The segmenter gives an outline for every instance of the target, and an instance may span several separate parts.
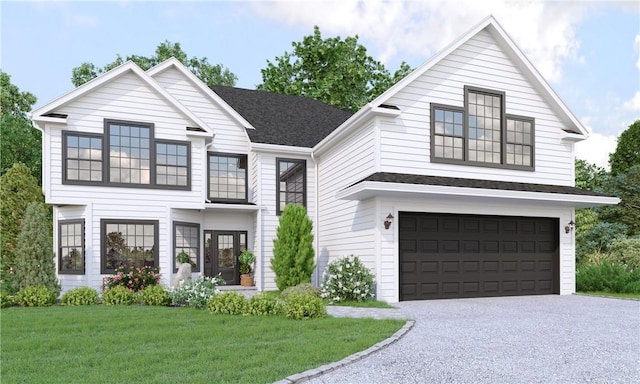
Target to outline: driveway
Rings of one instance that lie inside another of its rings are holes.
[[[397,305],[401,311],[417,321],[412,330],[396,343],[357,362],[312,379],[309,383],[640,383],[640,301],[591,297],[578,295],[568,296],[535,296],[403,302]]]

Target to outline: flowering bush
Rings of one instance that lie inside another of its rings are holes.
[[[330,304],[347,300],[351,300],[362,301],[373,298],[374,279],[373,275],[367,267],[362,264],[357,256],[352,255],[337,260],[329,264],[328,268],[323,274],[323,282],[321,286],[321,297],[328,300]]]
[[[209,299],[219,292],[216,286],[225,284],[224,280],[219,276],[211,277],[201,276],[194,280],[181,281],[179,288],[175,289],[171,292],[171,298],[172,304],[177,305],[193,307],[201,309],[205,308]]]
[[[138,292],[144,290],[146,287],[159,284],[160,278],[159,269],[152,267],[147,266],[143,267],[120,267],[115,270],[115,275],[103,277],[103,291],[105,292],[117,286],[121,286],[133,292]]]

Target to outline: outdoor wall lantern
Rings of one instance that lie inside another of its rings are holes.
[[[384,222],[384,225],[385,229],[389,229],[389,228],[393,222],[394,217],[393,216],[390,212],[389,214],[386,218]]]
[[[572,219],[565,227],[565,233],[569,233],[574,229],[575,225],[574,221]]]

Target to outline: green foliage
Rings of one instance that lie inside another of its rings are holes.
[[[296,320],[306,319],[321,318],[326,317],[327,314],[325,305],[322,299],[308,292],[306,293],[293,293],[285,298],[282,304],[282,312],[285,317]]]
[[[123,286],[117,286],[106,291],[102,295],[102,303],[105,305],[132,305],[138,302],[138,296],[133,292]]]
[[[636,120],[619,136],[615,152],[611,153],[610,156],[609,162],[611,169],[611,174],[615,176],[627,173],[632,166],[640,166],[640,120]]]
[[[98,294],[96,290],[90,287],[78,287],[68,291],[62,296],[61,300],[61,304],[70,306],[89,305],[94,305],[98,304],[99,298]]]
[[[580,159],[575,159],[575,186],[579,188],[594,191],[600,191],[605,183],[606,184],[607,173],[605,169],[596,165]]]
[[[609,247],[610,252],[609,255],[611,260],[622,264],[631,270],[640,269],[640,238],[630,238],[632,239],[614,240]]]
[[[321,297],[328,300],[330,304],[347,300],[363,301],[371,299],[374,293],[374,276],[366,266],[361,262],[357,256],[350,255],[346,257],[338,259],[330,263],[327,269],[323,274],[323,282],[321,288]]]
[[[223,293],[214,295],[207,303],[207,307],[210,312],[216,314],[221,314],[240,315],[245,314],[247,302],[244,296],[238,292],[228,291]]]
[[[249,274],[253,271],[251,265],[256,261],[255,256],[252,251],[248,249],[244,249],[237,259],[240,264],[239,270],[240,274]]]
[[[622,293],[640,293],[640,269],[631,270],[620,263],[609,261],[607,260],[600,263],[579,265],[576,271],[576,291],[600,291]]]
[[[259,316],[263,316],[276,315],[280,313],[280,303],[278,299],[277,295],[272,294],[264,292],[253,296],[247,301],[245,308],[245,314],[250,315]]]
[[[161,276],[158,268],[146,266],[144,267],[121,267],[117,268],[114,275],[103,277],[103,288],[105,291],[120,286],[124,287],[134,292],[138,292],[143,290],[147,287],[159,284]]]
[[[0,118],[0,137],[2,150],[0,152],[0,175],[5,174],[15,163],[24,163],[38,182],[41,180],[41,165],[42,161],[41,140],[41,132],[33,127],[30,121],[26,117],[7,114],[3,113]]]
[[[610,244],[615,240],[626,238],[627,227],[622,224],[599,221],[586,230],[576,231],[576,261],[581,261],[584,256],[591,253],[604,253],[608,252]]]
[[[31,174],[27,166],[21,163],[16,163],[7,172],[0,177],[0,248],[2,264],[2,271],[8,271],[13,267],[15,262],[15,254],[22,221],[28,205],[33,202],[43,202],[44,200],[42,192],[37,181]],[[50,233],[49,229],[45,233]]]
[[[309,283],[315,266],[314,259],[312,224],[311,220],[307,216],[306,210],[303,206],[295,204],[290,204],[285,207],[280,218],[279,225],[277,229],[276,237],[273,241],[273,252],[274,256],[271,260],[271,266],[276,275],[275,280],[278,289],[282,291],[288,287],[294,286],[303,283]]]
[[[168,291],[164,289],[161,285],[153,285],[147,287],[140,292],[140,298],[143,304],[147,305],[158,306],[164,306],[168,305],[171,301],[170,296]]]
[[[210,64],[206,57],[199,58],[195,57],[188,58],[187,54],[182,49],[180,43],[173,43],[168,41],[164,41],[158,45],[153,56],[130,55],[123,59],[119,54],[115,61],[108,64],[101,68],[96,67],[95,64],[86,62],[77,67],[72,70],[72,82],[75,86],[79,86],[108,71],[128,61],[132,61],[145,71],[158,64],[172,57],[174,57],[187,67],[193,74],[209,86],[214,85],[221,85],[234,86],[238,77],[220,64],[214,65]]]
[[[36,103],[37,99],[34,95],[28,92],[21,92],[17,86],[11,83],[11,76],[0,70],[0,111],[3,115],[8,114],[18,116],[26,117],[26,114],[31,110],[32,106]],[[4,143],[3,145],[3,151],[4,149]]]
[[[47,213],[44,203],[32,202],[27,207],[15,254],[15,271],[14,284],[17,289],[22,289],[26,287],[33,286],[42,285],[56,292],[60,292],[60,287],[56,277],[53,248],[49,237],[50,229],[47,220]]]
[[[219,274],[214,277],[201,276],[193,280],[182,281],[179,288],[172,291],[170,295],[172,304],[182,306],[187,306],[200,309],[204,309],[206,307],[208,300],[218,293],[217,285],[226,284]]]
[[[411,72],[411,68],[404,61],[393,75],[378,61],[367,55],[367,49],[358,43],[358,36],[342,39],[338,37],[323,39],[319,27],[315,25],[313,35],[305,36],[301,42],[292,42],[293,53],[286,52],[281,56],[275,58],[275,64],[267,60],[267,68],[261,70],[263,83],[256,88],[277,93],[305,96],[351,112],[356,111]]]
[[[282,293],[281,296],[285,298],[290,295],[294,293],[308,293],[313,295],[317,297],[321,297],[321,290],[317,287],[316,287],[309,283],[303,283],[295,286],[286,288]]]
[[[635,165],[630,167],[626,173],[610,177],[604,189],[605,194],[619,197],[621,201],[618,205],[606,206],[599,209],[599,218],[604,221],[622,224],[627,226],[627,235],[631,236],[640,235],[640,165]]]
[[[13,306],[15,304],[14,300],[14,296],[9,294],[9,293],[2,291],[0,293],[0,308],[5,308]]]
[[[15,298],[15,302],[22,306],[29,307],[50,306],[55,304],[58,295],[57,291],[41,285],[36,286],[29,286],[24,288],[19,291]]]

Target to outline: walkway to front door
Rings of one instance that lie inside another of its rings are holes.
[[[211,277],[216,276],[219,272],[227,285],[235,285],[239,284],[238,256],[247,246],[247,231],[218,231],[204,230],[204,275]]]

